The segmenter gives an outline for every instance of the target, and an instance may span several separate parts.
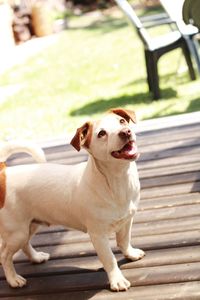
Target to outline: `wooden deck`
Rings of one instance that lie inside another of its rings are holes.
[[[131,282],[132,286],[127,292],[115,293],[108,290],[108,281],[87,234],[74,231],[67,231],[60,227],[45,228],[33,238],[33,244],[39,249],[50,252],[51,260],[44,264],[38,265],[30,264],[22,253],[16,255],[16,267],[19,273],[28,278],[28,286],[18,290],[9,288],[0,267],[0,298],[7,299],[36,299],[40,300],[63,299],[75,300],[86,299],[102,299],[107,300],[114,299],[161,300],[174,299],[179,300],[200,299],[200,121],[191,124],[145,131],[138,136],[138,144],[142,153],[138,165],[142,187],[140,207],[135,219],[132,231],[132,239],[134,246],[142,248],[146,251],[146,256],[141,261],[131,262],[124,259],[116,247],[114,239],[111,238],[111,244],[124,274]],[[48,161],[70,164],[88,159],[85,152],[78,153],[69,146],[64,144],[45,148]],[[27,163],[31,161],[29,157],[24,155],[12,156],[9,164]]]

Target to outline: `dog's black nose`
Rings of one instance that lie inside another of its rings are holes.
[[[122,129],[119,133],[119,137],[124,140],[130,138],[131,136],[131,130],[127,128]]]

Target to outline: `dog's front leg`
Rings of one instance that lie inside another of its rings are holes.
[[[135,261],[141,259],[145,254],[145,252],[144,251],[140,249],[134,248],[131,245],[131,230],[133,218],[130,218],[121,228],[116,234],[116,236],[117,244],[120,249],[126,258],[131,259],[129,260]]]
[[[116,258],[113,254],[109,244],[109,240],[107,236],[105,235],[101,235],[90,233],[91,240],[97,253],[99,258],[102,263],[104,268],[107,273],[109,280],[111,290],[116,291],[122,291],[126,290],[130,287],[130,283],[123,275],[117,264]]]

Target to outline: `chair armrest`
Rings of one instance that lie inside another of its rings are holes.
[[[144,16],[140,17],[140,19],[145,28],[150,28],[162,25],[166,25],[176,24],[176,22],[171,19],[166,13],[160,13],[160,14]]]

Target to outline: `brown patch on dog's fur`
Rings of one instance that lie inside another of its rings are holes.
[[[84,146],[88,148],[89,148],[92,136],[92,127],[93,127],[91,122],[86,122],[84,125],[77,129],[75,136],[73,138],[70,143],[77,151],[80,151],[81,147]]]
[[[0,209],[3,208],[5,202],[6,190],[6,172],[5,174],[6,164],[4,163],[0,162]]]
[[[120,116],[123,118],[129,123],[130,120],[135,123],[136,123],[136,116],[134,111],[126,109],[120,108],[116,108],[112,109],[109,111]]]

